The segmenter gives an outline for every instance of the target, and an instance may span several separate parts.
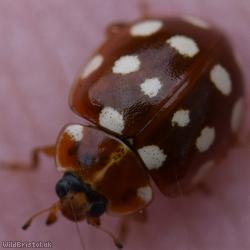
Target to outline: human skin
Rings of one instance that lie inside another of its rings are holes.
[[[5,161],[28,162],[30,153],[33,147],[54,143],[61,128],[68,123],[84,121],[72,113],[67,103],[69,90],[74,78],[95,48],[104,40],[105,29],[110,22],[133,20],[140,16],[135,0],[122,1],[114,0],[35,0],[0,0],[0,108],[1,112],[0,135],[0,160]],[[243,145],[232,149],[228,156],[207,179],[213,193],[210,197],[197,192],[187,197],[172,199],[164,196],[155,188],[155,198],[148,208],[148,221],[144,223],[132,222],[125,248],[131,250],[236,250],[250,250],[250,181],[250,153],[250,147],[248,142]],[[57,200],[54,190],[54,186],[60,176],[55,167],[54,160],[43,157],[38,171],[0,171],[0,241],[5,240],[51,241],[54,249],[81,249],[80,237],[75,224],[60,216],[57,223],[49,227],[44,225],[45,215],[38,218],[27,231],[22,231],[21,226],[29,216],[41,209],[48,207]],[[211,21],[225,32],[230,40],[243,73],[246,85],[246,100],[250,94],[250,58],[249,45],[250,3],[246,0],[212,0],[208,1],[192,0],[155,0],[150,3],[152,13],[160,15],[181,15],[188,14],[197,15]],[[110,238],[83,222],[79,223],[80,233],[87,250],[106,250],[115,249]],[[104,216],[103,224],[116,234],[120,219],[116,217]],[[240,135],[245,140],[250,122],[247,109],[245,113],[246,121]]]

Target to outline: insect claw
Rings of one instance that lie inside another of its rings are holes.
[[[34,219],[44,213],[49,212],[50,212],[47,219],[46,224],[49,225],[55,222],[56,222],[57,218],[56,213],[60,208],[60,204],[61,203],[57,202],[50,207],[46,209],[40,211],[31,216],[27,222],[22,226],[22,229],[25,230],[29,227]]]
[[[115,244],[118,249],[122,249],[123,248],[123,244],[121,242],[117,241],[116,240]]]
[[[28,226],[29,228],[31,224],[31,220],[28,220],[22,227],[23,230],[27,230],[28,228]]]

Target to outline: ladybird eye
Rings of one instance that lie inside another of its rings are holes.
[[[94,201],[91,206],[89,213],[90,216],[97,217],[101,216],[106,210],[106,201],[104,199],[101,199]]]
[[[61,198],[65,197],[70,191],[77,193],[78,192],[84,192],[85,190],[84,186],[82,184],[77,177],[73,175],[70,173],[65,173],[65,174],[61,180],[60,179],[56,185],[56,188],[55,188],[57,195]]]
[[[56,185],[56,192],[59,198],[61,198],[65,197],[70,190],[70,185],[69,187],[68,182],[63,179],[61,179]]]

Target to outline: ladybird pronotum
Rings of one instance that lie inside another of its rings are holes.
[[[56,191],[60,200],[50,208],[49,224],[55,221],[58,209],[69,219],[75,221],[86,219],[90,224],[99,227],[99,219],[103,213],[120,215],[131,214],[143,209],[152,201],[153,193],[150,183],[150,176],[162,192],[168,196],[180,196],[180,186],[183,194],[187,193],[202,181],[207,172],[222,159],[225,154],[236,142],[242,117],[244,96],[242,76],[228,41],[221,32],[202,20],[190,16],[181,18],[148,18],[125,24],[110,27],[105,42],[94,54],[77,78],[70,94],[70,105],[73,111],[90,122],[92,125],[70,124],[64,127],[59,135],[55,148],[56,166],[63,176],[56,185]],[[112,236],[119,248],[122,245]],[[31,223],[30,219],[25,228]]]

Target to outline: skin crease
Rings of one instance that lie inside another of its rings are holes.
[[[138,11],[135,0],[122,1],[112,0],[101,1],[71,0],[37,0],[7,1],[1,0],[0,5],[0,108],[1,112],[0,159],[4,161],[21,161],[28,162],[29,153],[33,147],[53,143],[60,129],[67,123],[84,121],[70,111],[67,100],[71,83],[83,64],[104,38],[104,29],[113,21],[138,19]],[[250,158],[249,153],[250,145],[232,150],[226,160],[207,178],[214,193],[210,198],[196,192],[188,197],[173,200],[165,197],[156,190],[155,200],[149,207],[149,221],[144,224],[132,223],[129,238],[125,249],[134,250],[157,249],[188,250],[246,250],[250,248],[249,183],[250,172],[249,165]],[[0,240],[52,241],[54,249],[82,249],[75,224],[62,218],[53,226],[47,228],[44,223],[46,217],[42,216],[36,220],[28,231],[22,231],[21,226],[30,215],[39,210],[48,207],[57,199],[54,190],[54,185],[60,177],[52,161],[43,156],[40,169],[34,172],[15,172],[1,171],[0,178],[1,213],[0,218]],[[208,1],[192,0],[187,1],[181,0],[169,1],[155,0],[151,3],[153,13],[165,15],[184,14],[194,14],[210,20],[225,31],[233,46],[244,75],[246,83],[250,82],[249,29],[250,3],[244,0],[212,0]],[[98,249],[106,250],[113,249],[112,241],[105,235],[82,222],[79,226],[87,250]],[[115,233],[119,219],[104,216],[103,224]],[[242,138],[246,133],[250,121],[248,117],[242,133]],[[248,83],[245,96],[250,96],[250,88]]]

